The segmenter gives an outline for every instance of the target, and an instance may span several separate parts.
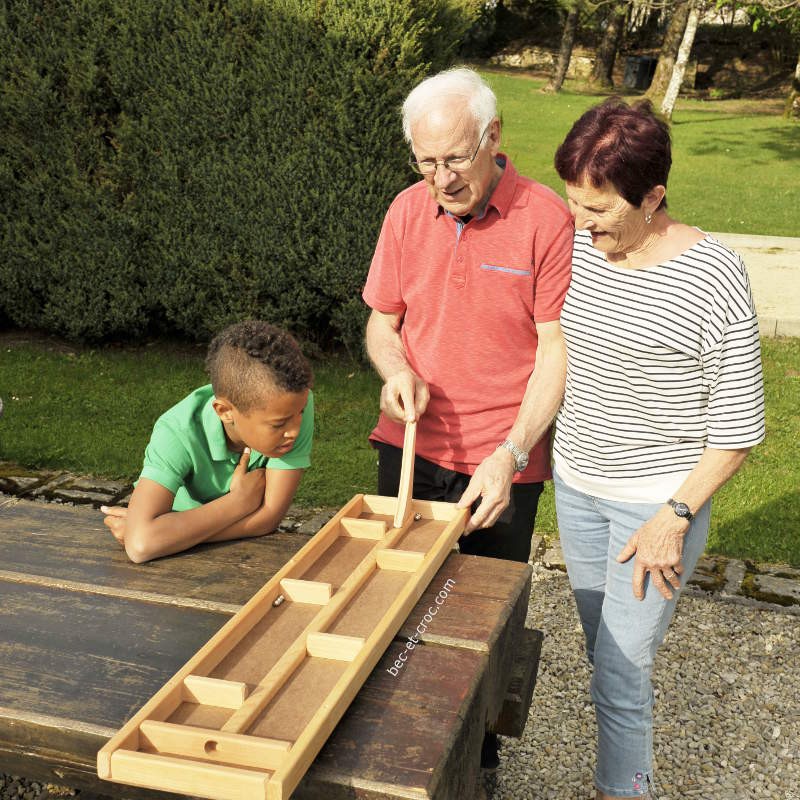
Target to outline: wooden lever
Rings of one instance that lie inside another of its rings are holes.
[[[406,520],[411,510],[411,504],[413,489],[415,448],[416,428],[416,421],[412,422],[406,422],[397,505],[393,522],[395,528],[401,527]]]

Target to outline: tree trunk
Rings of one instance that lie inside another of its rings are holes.
[[[613,88],[613,69],[618,49],[620,45],[629,4],[628,1],[615,6],[611,12],[603,38],[597,51],[595,64],[590,79],[590,83],[605,88]]]
[[[785,107],[784,116],[788,118],[800,118],[800,54],[798,54],[798,58],[792,83],[790,92]]]
[[[672,75],[661,106],[661,112],[670,120],[684,77],[686,67],[698,26],[700,14],[700,3],[696,0],[692,0],[689,16],[675,63]]]
[[[558,58],[552,75],[541,91],[550,93],[560,91],[567,73],[576,36],[580,12],[580,2],[575,2],[569,9],[562,34]]]
[[[680,0],[674,7],[663,41],[658,61],[652,81],[645,95],[656,107],[662,101],[668,86],[688,19],[691,3],[687,0]]]

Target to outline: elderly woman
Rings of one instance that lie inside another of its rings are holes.
[[[671,161],[670,132],[645,101],[631,107],[615,98],[589,110],[576,122],[554,157],[576,224],[572,281],[561,316],[568,356],[566,391],[557,421],[554,449],[556,500],[561,542],[593,669],[591,692],[598,723],[596,782],[598,800],[643,796],[653,789],[651,667],[682,588],[703,551],[709,527],[711,497],[739,468],[750,449],[764,438],[762,382],[758,327],[746,271],[740,257],[708,234],[669,217],[665,192]]]

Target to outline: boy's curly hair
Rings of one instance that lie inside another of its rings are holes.
[[[264,404],[270,393],[276,390],[292,393],[299,393],[311,387],[313,382],[313,372],[294,338],[283,330],[264,321],[248,320],[231,325],[219,333],[210,343],[205,361],[215,395],[226,399],[245,414],[256,407]]]

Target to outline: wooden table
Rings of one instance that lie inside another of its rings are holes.
[[[253,540],[196,547],[193,551],[144,565],[131,564],[109,534],[96,510],[0,498],[0,770],[119,798],[164,798],[164,794],[101,782],[95,774],[95,752],[185,661],[307,541],[304,535],[279,533]],[[449,556],[294,794],[299,798],[472,798],[477,782],[480,748],[486,726],[499,718],[499,732],[520,735],[536,674],[540,638],[523,630],[532,572],[527,565],[453,554]],[[456,582],[435,619],[396,677],[388,671],[447,579]]]

